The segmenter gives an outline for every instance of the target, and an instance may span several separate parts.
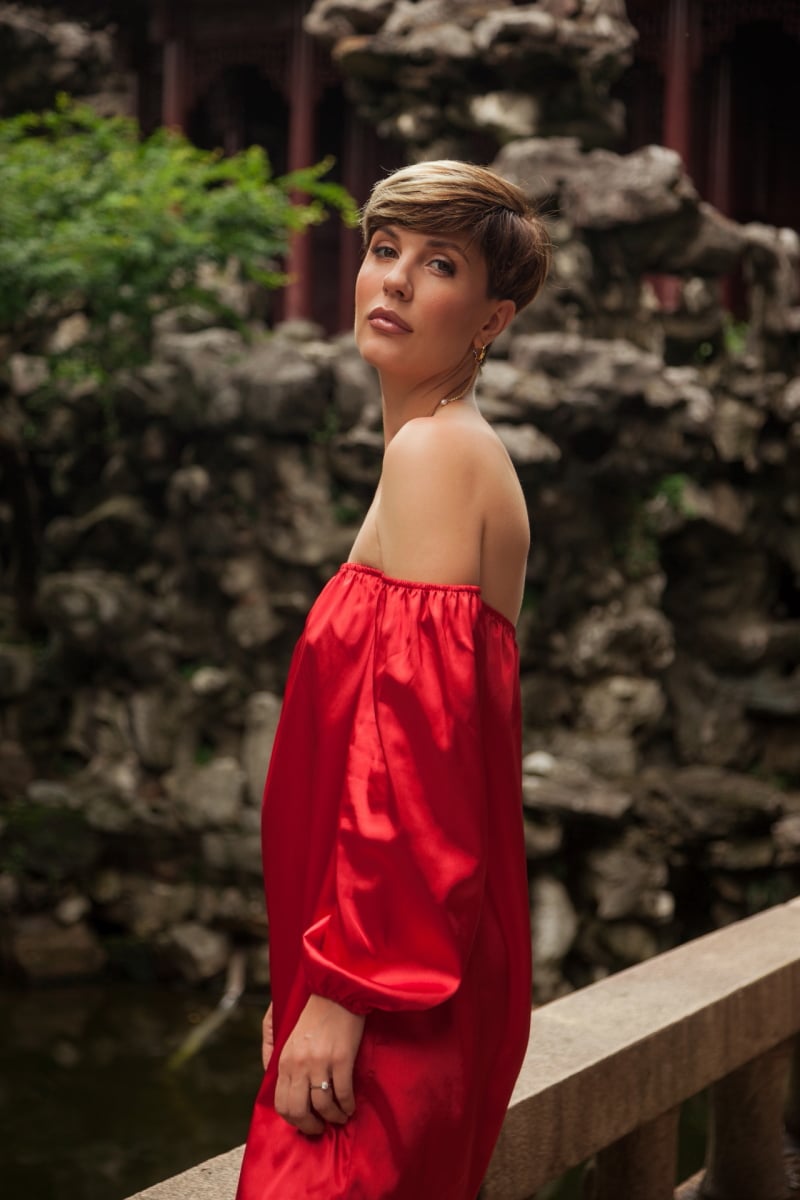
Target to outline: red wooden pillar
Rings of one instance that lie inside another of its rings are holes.
[[[154,9],[152,21],[152,32],[155,40],[162,47],[162,72],[161,125],[185,131],[193,96],[191,73],[192,66],[185,29],[180,15],[176,13],[174,4],[167,0],[158,0]]]
[[[343,144],[342,173],[343,185],[359,204],[364,202],[369,184],[366,177],[366,146],[367,128],[351,108],[348,112]],[[354,287],[361,260],[361,247],[360,231],[346,228],[342,223],[340,230],[340,256],[339,269],[340,275],[338,309],[338,329],[343,330],[352,327],[354,311]]]
[[[185,131],[193,98],[192,63],[189,47],[184,29],[174,18],[169,18],[164,24],[162,59],[163,81],[161,122],[165,126]]]
[[[311,39],[302,27],[303,5],[296,7],[288,81],[288,98],[290,103],[288,165],[290,172],[311,165],[314,161],[314,116],[317,88],[314,72],[314,47]],[[311,257],[310,232],[292,236],[287,268],[291,280],[284,291],[284,315],[286,319],[310,318],[312,314],[311,291]]]
[[[665,62],[665,96],[663,140],[665,145],[679,153],[687,169],[690,162],[691,146],[690,138],[691,86],[693,49],[691,35],[692,31],[690,7],[691,0],[669,0]]]
[[[173,35],[163,45],[163,74],[162,125],[180,130],[185,128],[187,114],[186,93],[186,57],[185,48],[181,39]]]
[[[686,169],[690,170],[691,152],[691,90],[694,49],[693,43],[692,0],[670,0],[667,15],[667,31],[664,58],[665,89],[664,104],[663,144],[679,154]],[[656,288],[662,307],[669,312],[679,305],[681,288],[679,279],[672,277],[662,277]]]
[[[711,134],[708,199],[724,215],[731,215],[731,149],[732,127],[732,65],[729,51],[723,49],[715,67],[711,113]]]

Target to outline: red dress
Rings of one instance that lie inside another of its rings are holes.
[[[513,624],[483,601],[477,585],[440,585],[397,580],[362,564],[345,563],[320,592],[295,650],[264,792],[263,854],[270,939],[275,1049],[255,1104],[236,1200],[475,1200],[527,1047],[531,1002],[529,910],[521,808],[521,742],[518,653]],[[306,1137],[277,1115],[273,1106],[279,1053],[312,992],[368,1015],[354,1073],[356,1111],[345,1126],[328,1125],[320,1137]]]

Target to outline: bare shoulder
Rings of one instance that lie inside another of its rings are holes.
[[[441,460],[458,459],[463,451],[471,446],[477,449],[481,443],[483,433],[473,426],[453,421],[439,421],[430,417],[418,417],[407,421],[393,437],[385,452],[384,461],[390,465],[397,459],[405,465],[421,457]]]
[[[424,417],[407,421],[392,439],[385,451],[377,516],[377,525],[384,570],[389,574],[438,582],[478,582],[483,518],[480,490],[481,468],[481,432],[457,421],[439,421]]]
[[[444,473],[451,484],[472,488],[499,452],[508,457],[501,442],[486,423],[450,421],[437,421],[429,417],[411,419],[394,435],[385,452],[383,468],[385,480],[390,486],[396,482],[406,483],[411,479],[418,480],[429,472]]]

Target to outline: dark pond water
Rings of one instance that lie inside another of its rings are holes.
[[[194,1058],[177,1071],[167,1069],[167,1059],[195,1025],[212,1011],[216,1000],[142,985],[116,984],[22,991],[0,990],[0,1190],[4,1200],[118,1200],[244,1141],[260,1074],[261,1003],[244,1003]],[[681,1178],[699,1167],[702,1154],[703,1102],[695,1101],[684,1107],[681,1138]],[[541,1200],[579,1200],[580,1171],[544,1191]]]
[[[0,1190],[5,1200],[117,1200],[243,1141],[260,1076],[260,1006],[247,1005],[237,1010],[201,1052],[176,1072],[166,1069],[166,1060],[192,1027],[212,1010],[216,1001],[142,985],[112,985],[0,992]]]

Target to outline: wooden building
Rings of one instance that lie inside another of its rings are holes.
[[[679,152],[701,194],[725,214],[740,222],[759,221],[778,226],[800,226],[800,0],[625,0],[629,17],[640,35],[635,64],[622,81],[617,93],[625,100],[628,117],[628,149],[657,141]]]
[[[303,31],[302,20],[311,0],[86,0],[79,0],[70,8],[103,9],[118,23],[123,50],[135,82],[135,108],[145,131],[164,123],[184,129],[198,144],[233,152],[255,141],[266,146],[277,172],[307,165],[331,153],[338,159],[334,175],[362,202],[373,179],[402,161],[401,149],[381,142],[346,101],[340,78],[325,52]],[[640,34],[635,63],[615,88],[628,111],[627,150],[656,141],[678,150],[701,193],[726,214],[740,221],[757,220],[779,225],[800,226],[800,146],[796,127],[800,110],[800,0],[627,0],[628,15]],[[357,237],[330,221],[296,244],[290,268],[295,279],[283,298],[283,316],[309,316],[333,330],[350,324],[352,284],[359,256]]]

